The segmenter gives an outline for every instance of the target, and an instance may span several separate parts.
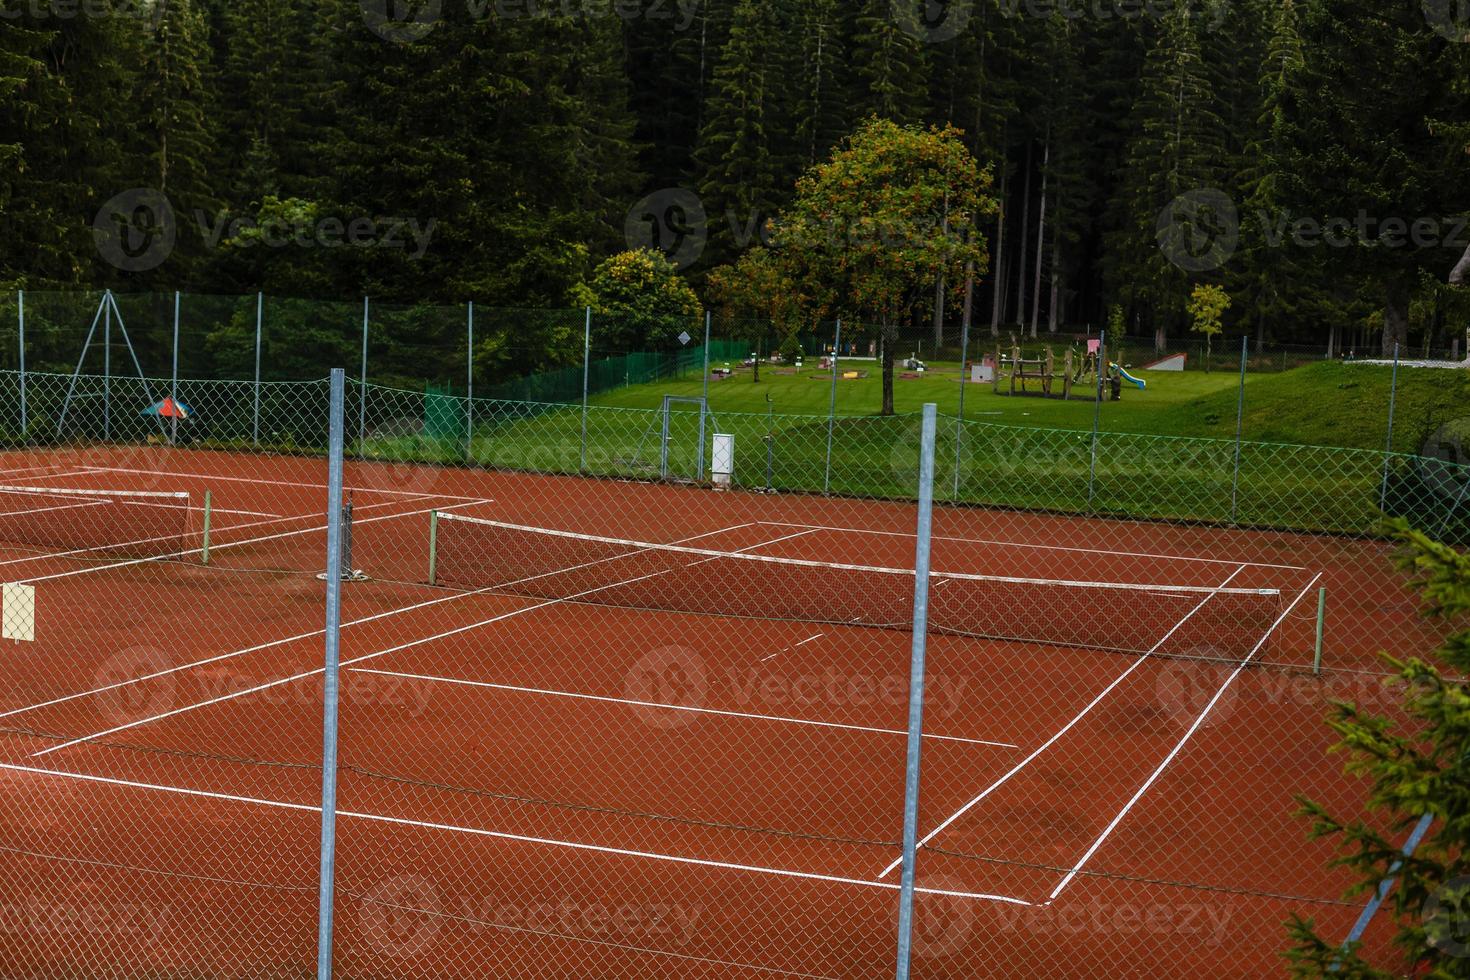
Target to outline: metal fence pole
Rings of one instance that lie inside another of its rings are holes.
[[[1106,330],[1101,330],[1099,338],[1099,344],[1096,367],[1097,373],[1097,388],[1091,442],[1089,470],[1088,499],[1088,506],[1091,510],[1094,501],[1097,463],[1099,450],[1099,438],[1101,406],[1104,398],[1104,382],[1107,370],[1106,361]]]
[[[474,303],[471,299],[467,305],[467,367],[466,428],[466,460],[473,460],[474,395]]]
[[[585,472],[587,468],[586,459],[587,449],[588,404],[590,373],[590,333],[592,321],[592,309],[589,305],[585,310],[584,329],[584,370],[582,392],[581,430],[579,464],[579,472]]]
[[[104,316],[104,394],[103,398],[104,406],[104,441],[110,440],[110,430],[111,416],[110,412],[111,392],[110,364],[111,354],[112,295],[109,289],[104,296],[105,311]]]
[[[263,292],[258,292],[256,316],[254,353],[255,353],[253,394],[254,398],[253,417],[253,442],[255,446],[259,447],[259,439],[261,404],[261,364],[262,342],[263,306]]]
[[[17,290],[18,314],[19,394],[20,425],[22,438],[27,438],[28,431],[25,350],[25,329],[24,290]]]
[[[323,758],[317,975],[320,980],[329,980],[332,974],[332,950],[333,946],[338,725],[340,638],[340,615],[344,417],[345,372],[339,368],[333,368],[330,379],[329,444],[327,510],[326,603],[323,738]]]
[[[1386,512],[1388,488],[1390,475],[1391,457],[1393,452],[1396,409],[1397,380],[1399,372],[1400,346],[1395,343],[1387,427],[1387,436],[1380,492],[1380,510]]]
[[[710,372],[710,352],[712,317],[711,311],[706,310],[703,358],[703,373],[700,427],[700,443],[698,473],[698,480],[702,482],[704,476],[705,442],[706,438]]]
[[[171,445],[176,445],[177,441],[178,385],[179,342],[180,320],[180,292],[175,290],[173,321],[170,396],[172,406],[171,411],[169,440]]]
[[[908,729],[896,980],[908,980],[911,960],[921,761],[930,565],[930,557],[937,406],[932,402],[923,406],[919,475],[913,628],[911,652]]]
[[[970,324],[968,316],[962,326],[961,368],[959,397],[955,433],[953,488],[952,499],[958,501],[960,496],[963,428],[968,364],[968,349]]]
[[[365,433],[368,368],[368,340],[370,316],[370,304],[369,297],[365,296],[363,303],[363,313],[359,404],[358,456],[363,456],[365,448]]]
[[[1232,485],[1231,523],[1235,523],[1238,513],[1238,501],[1239,483],[1242,454],[1243,426],[1243,410],[1246,379],[1247,375],[1248,337],[1242,337],[1242,342],[1237,412],[1237,418]]]
[[[823,493],[830,492],[836,400],[837,396],[838,368],[840,356],[841,320],[837,319],[835,326],[830,388],[829,413]]]

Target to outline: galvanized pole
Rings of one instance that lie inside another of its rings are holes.
[[[898,935],[897,980],[908,980],[911,961],[923,721],[932,520],[933,487],[937,406],[929,402],[923,408],[919,474],[913,627],[911,651],[908,729]]]
[[[254,394],[253,425],[253,444],[258,447],[259,439],[261,400],[261,365],[263,310],[263,293],[258,291],[255,332]]]
[[[180,320],[180,293],[176,290],[174,307],[172,349],[170,395],[172,415],[170,419],[170,445],[177,445],[178,387],[179,338]]]
[[[1243,421],[1243,409],[1247,369],[1248,347],[1248,337],[1243,337],[1241,355],[1237,413],[1237,423],[1232,483],[1231,523],[1235,523],[1238,515],[1238,497],[1240,472],[1242,457]]]
[[[466,409],[466,459],[473,461],[474,393],[474,360],[473,356],[474,342],[474,302],[470,300],[467,309],[467,386]]]
[[[586,457],[587,447],[588,405],[590,370],[590,333],[592,321],[592,309],[589,305],[585,310],[584,329],[584,373],[582,391],[581,435],[580,443],[579,472],[585,472],[587,468]]]
[[[365,435],[368,357],[369,309],[369,298],[365,295],[363,306],[363,322],[362,329],[359,413],[358,450],[359,457],[363,455],[365,447]]]
[[[1393,452],[1396,409],[1397,380],[1399,371],[1400,346],[1395,343],[1388,418],[1387,435],[1380,494],[1380,510],[1386,512],[1388,487],[1390,473],[1391,457]]]
[[[19,364],[19,401],[21,434],[23,439],[28,436],[27,396],[26,385],[24,291],[18,290],[18,342]]]
[[[110,375],[112,304],[112,295],[110,290],[105,293],[104,301],[106,305],[104,317],[104,441],[110,440],[110,398],[111,390]]]
[[[1088,495],[1088,508],[1092,507],[1095,495],[1096,472],[1099,448],[1100,413],[1104,395],[1104,382],[1106,374],[1106,330],[1100,331],[1096,368],[1097,372],[1097,391],[1095,405],[1090,454]]]
[[[706,439],[710,374],[710,356],[711,328],[712,314],[707,309],[705,319],[705,326],[703,360],[703,381],[700,426],[700,447],[698,457],[698,479],[702,483],[704,475],[705,443]]]
[[[329,980],[332,974],[337,776],[340,637],[340,611],[343,485],[344,399],[345,375],[341,368],[333,368],[330,380],[329,443],[327,510],[326,601],[321,829],[317,977],[321,980]]]
[[[833,357],[832,355],[828,427],[824,484],[824,493],[829,492],[831,479],[836,400],[837,396],[838,366],[840,355],[841,320],[837,319],[835,327]]]

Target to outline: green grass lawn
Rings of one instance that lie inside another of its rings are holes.
[[[1386,445],[1391,368],[1323,362],[1284,372],[1248,376],[1245,391],[1244,435],[1248,441],[1379,449]],[[1103,404],[1101,424],[1106,431],[1234,439],[1239,376],[1225,373],[1134,371],[1150,385],[1144,392],[1125,384],[1122,402]],[[827,415],[831,392],[830,373],[813,365],[798,373],[790,368],[763,368],[758,385],[747,367],[737,367],[733,377],[709,383],[712,412],[764,414],[769,404],[777,415]],[[1470,414],[1470,372],[1403,368],[1397,396],[1395,449],[1413,453],[1440,424]],[[996,396],[991,385],[971,385],[965,389],[965,419],[1048,429],[1091,430],[1095,406],[1091,402]],[[901,413],[918,411],[925,402],[935,401],[943,414],[957,415],[961,388],[958,363],[932,364],[922,379],[895,378],[895,408]],[[838,381],[837,413],[844,416],[875,415],[881,407],[881,377],[875,361],[846,361],[847,369],[866,372],[866,378]],[[697,398],[702,392],[702,381],[696,376],[682,380],[627,387],[593,397],[593,405],[626,408],[657,408],[665,394]]]

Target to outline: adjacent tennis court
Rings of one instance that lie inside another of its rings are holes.
[[[343,585],[338,949],[364,973],[381,960],[394,972],[510,971],[535,951],[564,975],[880,976],[889,970],[901,848],[914,570],[913,504],[722,492],[705,488],[358,462],[348,465],[354,581]],[[1346,802],[1357,792],[1326,755],[1325,700],[1372,675],[1372,652],[1413,617],[1412,607],[1362,609],[1353,595],[1381,595],[1393,573],[1379,542],[941,507],[935,516],[918,871],[922,976],[964,976],[978,957],[998,975],[1021,972],[1025,952],[1052,941],[1110,973],[1154,967],[1249,974],[1273,966],[1279,923],[1293,910],[1348,929],[1358,912],[1293,813],[1293,793]],[[0,458],[0,567],[4,567],[10,687],[1,705],[7,874],[46,908],[132,901],[194,931],[148,928],[106,938],[147,963],[237,963],[238,929],[290,945],[314,938],[322,741],[322,585],[326,492],[321,460],[214,452],[145,447]],[[60,855],[87,855],[87,874],[40,885],[36,868]],[[1325,630],[1329,670],[1312,672],[1321,589],[1336,600]],[[240,911],[206,918],[179,908],[179,879],[195,905]],[[1185,945],[1128,941],[1155,928],[1186,936]],[[21,929],[7,957],[21,963],[38,948]]]

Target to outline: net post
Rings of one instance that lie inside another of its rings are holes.
[[[19,375],[18,373],[20,425],[22,439],[26,439],[28,434],[27,396],[26,385],[25,344],[25,323],[24,290],[17,290],[18,314],[18,357]]]
[[[210,543],[212,516],[212,492],[206,488],[204,495],[204,500],[202,526],[201,555],[201,564],[208,566],[210,558]]]
[[[1391,460],[1394,443],[1394,430],[1396,411],[1396,397],[1400,358],[1400,346],[1396,343],[1394,347],[1394,355],[1387,425],[1387,435],[1380,491],[1380,511],[1386,512]]]
[[[1232,481],[1231,523],[1235,524],[1238,514],[1238,502],[1239,482],[1242,453],[1243,427],[1243,412],[1247,366],[1249,337],[1242,337],[1239,386],[1238,390],[1237,421]]]
[[[430,510],[427,583],[431,586],[437,586],[437,554],[438,542],[439,514],[438,510]]]
[[[837,395],[838,365],[840,354],[841,322],[840,317],[836,322],[834,336],[834,345],[831,369],[832,372],[830,386],[829,411],[823,493],[828,493],[830,489],[836,399]]]
[[[1325,623],[1327,590],[1324,586],[1319,591],[1315,638],[1314,669],[1314,676],[1320,676],[1322,672],[1324,645]]]
[[[581,428],[579,462],[579,472],[586,473],[589,382],[590,378],[590,333],[592,321],[592,309],[589,305],[585,308],[584,329],[584,352],[581,417]]]
[[[344,401],[345,376],[342,369],[336,367],[331,371],[327,507],[327,545],[326,610],[324,659],[323,755],[317,968],[318,980],[330,980],[332,973],[334,910],[338,728],[341,575],[335,573],[340,566],[342,542],[342,516]]]
[[[261,403],[261,368],[263,309],[263,292],[257,292],[254,352],[253,412],[253,421],[252,430],[254,447],[259,447]]]
[[[896,980],[908,980],[911,962],[921,757],[926,657],[936,420],[938,406],[928,402],[923,408],[920,458],[915,568],[914,612],[910,670],[909,709],[897,956]]]

